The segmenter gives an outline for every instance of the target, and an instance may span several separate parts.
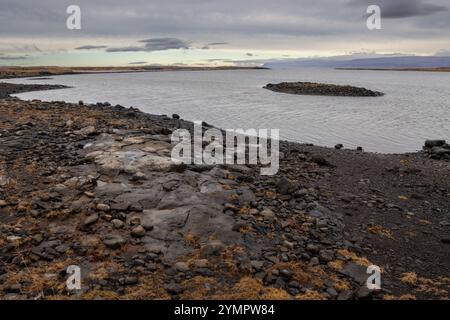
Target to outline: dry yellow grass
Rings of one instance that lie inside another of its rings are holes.
[[[393,239],[393,232],[390,230],[381,226],[377,225],[376,225],[368,228],[368,231],[373,234],[380,235],[387,238],[392,239]]]
[[[22,289],[20,290],[25,294],[36,295],[41,294],[45,291],[50,291],[57,295],[63,295],[66,286],[65,282],[58,278],[58,274],[68,266],[72,264],[72,260],[67,260],[60,262],[55,262],[33,267],[25,267],[19,271],[15,270],[14,272],[7,272],[8,276],[3,286],[8,286],[16,284],[21,284]]]
[[[325,299],[319,292],[312,290],[308,290],[306,293],[299,295],[298,294],[295,298],[298,300],[325,300]]]
[[[344,261],[340,260],[335,260],[330,262],[329,261],[328,266],[335,270],[342,270],[344,266]]]
[[[231,288],[227,292],[220,295],[214,296],[214,299],[237,300],[242,300],[246,299],[255,300],[286,300],[291,299],[289,294],[285,290],[269,287],[265,287],[260,280],[248,277],[244,277],[235,285]]]
[[[401,282],[406,283],[404,284],[415,285],[417,282],[418,278],[416,273],[412,272],[406,272],[408,273],[403,273],[401,279],[400,277]]]
[[[373,264],[368,260],[369,259],[363,257],[359,257],[357,254],[346,249],[341,249],[337,252],[341,255],[346,258],[351,259],[351,261],[359,265],[367,267]]]
[[[415,296],[411,294],[406,294],[398,297],[393,295],[385,295],[383,296],[383,300],[391,301],[394,300],[415,300],[417,299],[416,296]]]

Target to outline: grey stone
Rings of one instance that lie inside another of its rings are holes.
[[[334,258],[334,252],[331,250],[322,250],[319,252],[319,256],[322,261],[327,262],[332,261]]]
[[[146,232],[145,228],[141,225],[139,225],[132,229],[131,234],[133,237],[137,237],[137,238],[145,236]]]
[[[110,206],[106,204],[100,203],[99,204],[98,203],[96,207],[97,209],[97,210],[101,211],[106,212],[110,210]]]
[[[352,262],[350,262],[346,264],[342,270],[340,270],[341,273],[350,277],[355,281],[361,285],[363,285],[367,280],[369,275],[366,273],[367,269],[367,268]]]
[[[207,255],[218,255],[225,247],[225,246],[221,241],[217,240],[211,240],[204,248],[204,253]]]
[[[425,143],[425,147],[430,149],[434,147],[440,147],[446,144],[446,141],[444,140],[426,140]]]
[[[167,292],[171,294],[178,294],[184,291],[181,285],[173,282],[170,283],[165,285],[164,287]]]
[[[109,234],[103,239],[103,243],[109,248],[113,249],[117,249],[119,248],[126,243],[125,239],[121,236],[117,234]]]
[[[175,266],[174,266],[176,270],[180,272],[184,272],[184,273],[189,271],[190,269],[187,263],[183,262],[179,262],[175,263]]]
[[[113,226],[117,229],[123,228],[124,227],[124,223],[123,221],[118,219],[116,219],[112,220],[112,222]]]
[[[293,183],[291,181],[284,177],[282,177],[277,183],[277,190],[280,194],[285,195],[289,194],[293,191],[294,187]]]
[[[97,213],[95,213],[91,215],[86,218],[83,223],[85,227],[86,226],[89,226],[93,224],[98,221],[99,217]]]

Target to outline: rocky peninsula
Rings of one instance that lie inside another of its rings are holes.
[[[281,141],[280,171],[276,176],[260,176],[258,166],[234,165],[184,165],[171,162],[171,132],[180,128],[191,130],[193,125],[177,116],[150,115],[133,108],[118,105],[33,101],[25,101],[8,96],[13,92],[21,92],[26,87],[0,83],[0,254],[0,299],[338,299],[449,299],[450,283],[449,229],[450,225],[450,161],[427,152],[396,155],[373,154],[343,148],[339,150]],[[382,269],[382,290],[370,291],[366,288],[367,267],[373,263]],[[82,290],[69,293],[66,285],[68,265],[80,266],[82,273]],[[429,142],[428,147],[446,148],[447,144]]]
[[[301,95],[310,95],[333,96],[361,97],[374,97],[383,96],[383,93],[370,90],[363,88],[330,84],[315,83],[309,82],[284,82],[276,84],[268,84],[263,88],[276,92]]]

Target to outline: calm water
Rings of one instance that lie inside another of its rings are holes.
[[[70,75],[55,77],[51,80],[36,80],[16,79],[8,81],[15,83],[38,83],[61,84],[75,87],[70,89],[27,93],[18,95],[21,99],[62,100],[76,102],[80,100],[93,103],[107,101],[111,103],[137,107],[146,112],[157,114],[179,114],[186,120],[202,120],[222,128],[279,128],[282,139],[328,146],[342,143],[347,147],[363,146],[368,151],[388,153],[411,152],[420,149],[426,138],[442,138],[450,140],[450,73],[401,72],[343,71],[323,69],[300,69],[296,70],[274,70],[140,73],[112,74]],[[304,96],[275,93],[261,88],[264,84],[282,81],[310,81],[361,86],[386,93],[385,97],[369,98]]]

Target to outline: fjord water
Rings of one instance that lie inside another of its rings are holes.
[[[340,142],[348,148],[361,146],[368,151],[387,153],[413,152],[420,149],[426,139],[450,139],[450,73],[375,71],[350,71],[323,69],[292,69],[286,70],[193,71],[67,75],[54,77],[50,80],[13,79],[7,82],[41,84],[60,84],[74,87],[69,89],[23,93],[18,95],[22,99],[60,100],[75,102],[82,100],[87,103],[104,102],[137,107],[145,112],[156,114],[179,114],[183,119],[205,121],[220,128],[256,128],[278,128],[282,139],[331,147]],[[359,86],[386,93],[384,97],[334,97],[290,95],[261,89],[264,85],[284,81],[307,81]]]

